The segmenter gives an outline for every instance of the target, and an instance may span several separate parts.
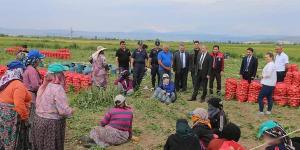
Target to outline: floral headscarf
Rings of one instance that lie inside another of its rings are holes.
[[[23,68],[15,68],[17,69],[7,70],[6,72],[2,77],[0,80],[0,91],[1,91],[6,88],[11,81],[16,80],[22,80]]]
[[[264,132],[264,134],[266,134],[272,137],[273,138],[282,138],[281,140],[287,150],[295,150],[295,148],[292,143],[292,141],[287,135],[287,134],[282,127],[278,124],[276,127],[269,129]]]

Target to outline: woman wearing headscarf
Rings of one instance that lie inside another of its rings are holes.
[[[178,119],[176,125],[176,133],[169,136],[164,147],[164,150],[201,150],[200,147],[199,139],[198,138],[193,132],[186,119]]]
[[[32,133],[34,137],[33,144],[34,149],[41,150],[64,150],[64,143],[66,122],[66,118],[71,116],[73,114],[74,110],[69,106],[67,96],[64,89],[65,83],[65,77],[63,72],[69,69],[60,64],[53,64],[48,66],[48,71],[43,83],[39,89],[37,94],[36,105],[36,114],[34,118],[34,124]]]
[[[121,72],[121,76],[116,80],[115,80],[114,84],[117,85],[118,89],[120,92],[121,93],[125,95],[129,95],[133,94],[134,91],[133,86],[133,82],[130,78],[129,75],[130,75],[129,71],[125,70]]]
[[[281,125],[280,126],[277,122],[270,120],[265,122],[260,125],[259,130],[257,137],[263,139],[267,145],[265,148],[265,150],[297,150],[293,144],[292,140],[289,137]]]
[[[0,80],[0,149],[10,150],[17,149],[28,149],[28,130],[27,132],[28,123],[27,123],[29,116],[29,108],[31,100],[31,95],[25,86],[22,82],[22,74],[25,67],[22,62],[18,61],[13,61],[7,65],[8,69],[4,76]]]
[[[223,150],[227,149],[238,150],[246,150],[238,143],[237,142],[239,141],[241,134],[240,128],[236,125],[232,123],[230,123],[225,126],[224,127],[221,133],[220,132],[220,137],[217,139],[213,139],[209,144],[207,150]]]
[[[198,137],[200,141],[200,146],[203,147],[207,148],[208,145],[210,141],[214,138],[215,138],[214,134],[212,130],[212,125],[211,127],[210,121],[208,118],[208,114],[206,110],[202,108],[197,108],[191,113],[192,115],[193,128],[192,126],[193,131]]]
[[[108,79],[108,74],[109,68],[107,63],[106,62],[106,58],[104,54],[104,50],[107,49],[101,46],[98,46],[96,52],[92,54],[91,58],[92,60],[92,69],[93,67],[92,76],[93,85],[99,87],[105,88],[107,87]]]
[[[23,82],[31,94],[32,96],[31,106],[30,111],[30,115],[29,122],[31,126],[32,128],[33,126],[33,120],[35,112],[35,102],[36,96],[38,89],[42,83],[42,80],[37,68],[42,61],[45,57],[45,56],[41,54],[38,50],[30,50],[27,56],[25,63],[26,69],[23,74]],[[30,141],[32,141],[34,137],[33,138],[30,130]]]
[[[126,98],[122,95],[117,95],[114,100],[115,107],[111,108],[105,115],[105,116],[100,123],[99,126],[95,127],[90,133],[89,137],[83,137],[82,136],[81,141],[85,143],[84,147],[91,147],[91,145],[96,144],[101,147],[103,148],[107,147],[111,145],[119,145],[124,143],[131,139],[132,135],[132,130],[133,112],[131,108],[126,104]]]
[[[221,99],[219,98],[210,98],[208,101],[208,114],[210,122],[212,126],[212,128],[215,134],[220,135],[220,131],[221,133],[224,127],[227,123],[228,121],[225,113],[223,109],[223,103]]]

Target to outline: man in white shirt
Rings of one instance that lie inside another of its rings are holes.
[[[275,49],[276,52],[275,63],[277,75],[277,82],[283,82],[285,77],[289,62],[289,58],[283,51],[283,46],[280,44],[278,44]]]

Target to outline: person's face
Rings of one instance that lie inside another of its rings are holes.
[[[203,53],[207,52],[207,48],[206,47],[202,47],[201,50],[202,54]]]
[[[270,56],[266,54],[265,57],[265,61],[267,62],[271,62],[272,60],[272,58]]]
[[[213,50],[214,54],[215,53],[219,52],[219,48],[218,47],[214,47]]]
[[[263,134],[263,139],[265,142],[266,143],[269,145],[275,145],[280,143],[280,140],[274,140],[274,138],[270,137],[270,136],[265,134],[264,136]]]
[[[38,67],[39,65],[42,61],[40,58],[35,64],[34,67]]]
[[[276,53],[281,53],[283,50],[283,48],[279,46],[276,46],[275,49]]]
[[[179,49],[182,53],[183,52],[185,51],[185,47],[184,46],[180,46]]]
[[[194,49],[198,49],[199,47],[199,43],[194,43]]]
[[[169,78],[164,78],[163,81],[163,83],[167,85],[168,83],[169,85],[169,80],[170,82]]]
[[[247,56],[252,56],[253,54],[253,52],[249,50],[247,50]]]
[[[165,47],[162,49],[166,52],[170,51],[169,50],[169,47]]]
[[[126,47],[126,43],[121,43],[120,45],[121,49],[125,49]]]

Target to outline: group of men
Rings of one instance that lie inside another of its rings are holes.
[[[254,56],[254,49],[252,48],[248,48],[247,50],[247,54],[244,58],[243,56],[242,63],[240,69],[240,75],[242,79],[247,80],[250,84],[251,82],[251,81],[257,78],[258,59],[258,58]],[[289,59],[288,55],[284,53],[283,48],[284,47],[280,44],[277,44],[275,50],[276,53],[275,58],[275,63],[277,75],[277,82],[283,82],[286,75],[287,69],[288,69]]]
[[[194,51],[190,54],[185,47],[184,43],[180,43],[178,51],[177,51],[172,54],[168,45],[160,46],[160,40],[155,40],[155,46],[151,51],[149,55],[147,53],[147,46],[142,41],[138,41],[138,48],[131,54],[130,50],[126,48],[126,42],[121,40],[119,49],[116,53],[116,60],[120,72],[132,69],[133,75],[133,85],[135,89],[138,89],[146,71],[147,67],[151,68],[151,75],[152,87],[153,89],[162,83],[162,75],[167,73],[172,80],[172,69],[175,75],[175,85],[176,91],[181,91],[183,92],[187,90],[187,84],[188,74],[190,71],[194,90],[190,101],[195,101],[199,90],[202,90],[201,102],[204,102],[208,92],[207,87],[209,85],[209,94],[213,94],[214,79],[217,81],[217,89],[216,94],[221,96],[221,78],[224,71],[224,54],[220,52],[220,48],[218,45],[214,45],[211,53],[209,52],[207,47],[198,41],[194,41]],[[240,75],[242,79],[249,81],[249,83],[257,77],[258,60],[254,55],[254,48],[247,48],[247,55],[243,57],[240,69]],[[276,55],[275,60],[277,75],[277,82],[283,82],[287,68],[289,62],[288,57],[283,51],[282,45],[276,45]]]
[[[183,92],[187,90],[187,83],[188,73],[191,72],[192,81],[194,89],[193,95],[191,99],[192,101],[196,100],[197,95],[199,90],[202,89],[203,93],[201,97],[201,101],[204,101],[207,94],[207,89],[208,81],[210,81],[209,87],[210,89],[210,94],[213,94],[213,83],[216,78],[217,82],[217,94],[220,95],[221,93],[221,75],[224,70],[224,55],[220,51],[218,45],[214,45],[212,54],[208,52],[208,48],[204,45],[203,45],[198,41],[194,41],[194,53],[190,54],[185,47],[184,43],[179,43],[179,50],[172,54],[168,45],[165,45],[161,48],[159,40],[155,40],[155,47],[151,51],[149,55],[147,54],[146,45],[141,41],[138,42],[138,48],[131,54],[130,50],[126,48],[126,42],[121,40],[120,44],[120,48],[116,51],[116,60],[120,73],[124,70],[128,70],[132,69],[133,75],[134,88],[137,89],[140,85],[147,67],[151,68],[151,75],[152,87],[153,89],[158,86],[162,83],[162,75],[167,73],[171,79],[172,77],[172,69],[175,74],[175,85],[176,91],[183,91]]]

